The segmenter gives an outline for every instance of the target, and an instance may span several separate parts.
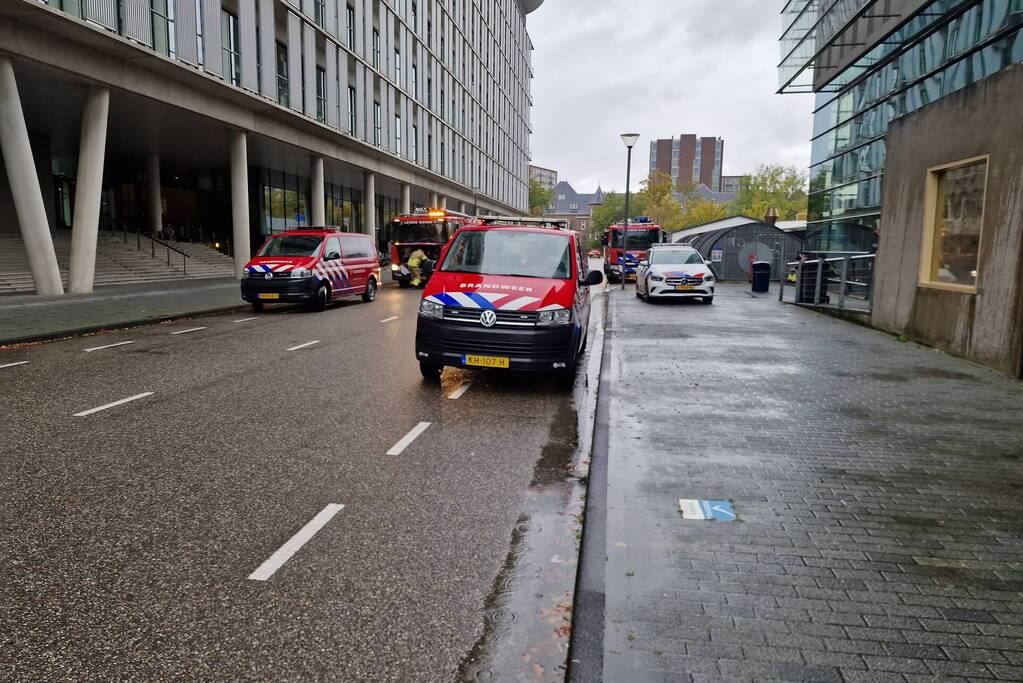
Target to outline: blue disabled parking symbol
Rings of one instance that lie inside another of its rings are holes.
[[[737,516],[730,502],[717,500],[685,499],[679,499],[680,510],[684,519],[707,520],[735,521]]]

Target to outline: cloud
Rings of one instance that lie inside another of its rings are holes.
[[[804,167],[809,163],[812,95],[776,95],[780,26],[780,3],[769,0],[547,0],[527,21],[534,48],[534,65],[531,153],[535,164],[554,169],[580,191],[591,191],[598,183],[605,188],[625,188],[625,151],[618,136],[625,131],[643,134],[633,153],[634,184],[647,175],[649,141],[688,133],[725,138],[724,174],[748,173],[761,164],[774,163]]]

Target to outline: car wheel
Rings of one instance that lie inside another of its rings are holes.
[[[329,290],[327,284],[322,284],[317,290],[309,306],[312,311],[321,312],[325,309],[329,296]]]
[[[702,303],[706,305],[709,305],[713,303],[714,296],[708,296],[702,298]]]
[[[408,279],[400,279],[396,282],[398,282],[400,288],[407,289],[411,287],[411,281]]]
[[[420,361],[420,371],[423,378],[429,381],[435,381],[439,380],[443,367],[443,366],[439,364]]]
[[[260,301],[251,302],[252,313],[262,313],[264,310],[264,302]]]
[[[377,287],[376,282],[374,278],[370,278],[367,284],[366,291],[361,295],[363,301],[368,303],[374,301],[376,294]]]
[[[559,390],[566,391],[570,391],[574,388],[577,371],[575,362],[573,360],[571,368],[557,372],[555,375],[554,380],[555,387]]]

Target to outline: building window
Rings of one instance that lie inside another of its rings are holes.
[[[400,51],[396,49],[394,52],[394,76],[395,82],[400,88],[401,84],[401,58]]]
[[[351,5],[347,5],[346,8],[348,43],[349,50],[355,51],[356,34],[355,23],[356,25],[355,14],[355,10]]]
[[[418,100],[419,93],[418,92],[418,74],[417,65],[413,64],[411,67],[411,86],[413,97],[414,99]]]
[[[402,156],[402,134],[401,119],[399,115],[395,115],[394,120],[395,130],[396,152],[399,156]]]
[[[381,144],[381,106],[379,102],[374,102],[373,120],[374,124],[374,144],[378,146]]]
[[[288,63],[287,47],[282,43],[278,42],[276,45],[276,66],[277,88],[277,103],[285,107],[289,106]]]
[[[348,86],[348,116],[349,120],[348,125],[348,131],[350,135],[355,136],[357,135],[357,106],[356,91],[354,87]]]
[[[153,43],[153,49],[167,56],[171,56],[174,49],[174,33],[172,29],[173,22],[172,9],[168,4],[168,0],[151,0]],[[81,14],[80,9],[77,13],[71,12],[77,16]]]
[[[974,292],[978,279],[979,256],[982,232],[988,159],[984,156],[929,169],[920,278],[921,284]]]
[[[239,85],[241,68],[239,41],[239,29],[237,17],[229,12],[221,10],[221,34],[224,77],[235,85]]]
[[[569,207],[572,210],[578,210],[578,204],[570,204]]]
[[[325,0],[313,0],[314,18],[315,23],[320,26],[324,26],[326,14]]]
[[[321,122],[325,122],[327,81],[326,71],[322,68],[316,67],[316,101],[317,119]]]
[[[412,137],[411,143],[412,145],[412,158],[415,163],[419,164],[418,145],[418,127],[413,124],[411,133]]]
[[[427,104],[428,108],[432,110],[432,78],[428,78],[427,83]]]
[[[440,148],[440,173],[444,176],[446,167],[445,162],[445,143],[441,141]]]
[[[556,196],[559,201],[563,201],[566,199],[566,195],[562,194],[560,194]]]
[[[380,35],[378,29],[373,29],[372,36],[372,64],[375,69],[379,69],[380,65]]]
[[[427,164],[428,168],[433,169],[433,138],[432,134],[428,134],[428,138],[427,151],[428,155],[427,160]]]
[[[411,21],[414,32],[417,26],[417,20],[418,16],[417,9],[417,2],[414,0],[411,3]]]

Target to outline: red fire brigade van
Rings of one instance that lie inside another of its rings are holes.
[[[270,236],[243,270],[241,284],[241,298],[251,303],[254,312],[261,312],[265,303],[290,302],[305,302],[314,310],[323,310],[329,300],[343,296],[360,295],[366,303],[374,300],[380,277],[380,262],[370,237],[364,234],[342,232],[336,227],[320,227],[287,231]]]
[[[554,372],[561,386],[573,385],[577,361],[585,347],[590,308],[590,286],[603,282],[601,272],[589,269],[583,234],[564,229],[564,221],[545,221],[541,219],[483,218],[482,224],[461,228],[446,245],[421,299],[416,338],[416,356],[425,379],[437,379],[444,366],[495,368]]]
[[[429,260],[435,261],[439,258],[442,247],[459,227],[475,222],[468,215],[444,209],[418,208],[413,213],[400,215],[385,227],[381,241],[386,243],[390,259],[390,267],[393,280],[403,288],[409,288],[413,282],[413,267],[409,267],[409,256],[418,250],[422,251]],[[428,279],[420,273],[421,280]]]
[[[610,282],[619,282],[622,278],[635,279],[637,266],[646,251],[653,244],[667,241],[667,235],[660,226],[652,223],[649,217],[639,216],[628,220],[627,238],[624,222],[608,226],[601,239],[604,246],[604,272]]]

